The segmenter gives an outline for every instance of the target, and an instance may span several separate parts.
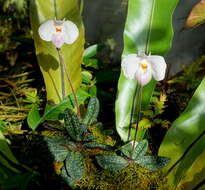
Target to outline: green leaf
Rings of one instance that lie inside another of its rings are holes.
[[[14,163],[16,165],[20,165],[20,164],[15,157],[11,151],[6,141],[6,140],[1,131],[0,132],[0,163],[5,167],[16,173],[20,173],[20,171],[14,167],[11,163]]]
[[[58,104],[54,106],[47,105],[45,109],[43,117],[40,119],[43,119],[43,121],[48,120],[59,120],[59,114],[63,113],[66,108],[70,108],[71,109],[75,107],[74,98],[74,97],[75,96],[71,95],[67,97],[64,100]],[[76,93],[77,100],[79,105],[81,104],[90,96],[84,89],[80,88],[79,88]]]
[[[72,94],[71,96],[67,97],[62,101],[59,104],[55,105],[46,105],[45,112],[44,110],[44,114],[40,119],[37,112],[37,110],[35,107],[33,111],[32,112],[32,113],[29,117],[28,115],[29,121],[29,126],[33,129],[35,130],[38,126],[46,120],[59,120],[60,113],[61,114],[65,112],[63,111],[67,108],[68,108],[72,109],[74,106],[74,99]],[[76,94],[77,98],[79,104],[83,103],[85,100],[86,99],[90,96],[87,92],[80,88],[81,89],[78,89]],[[32,119],[33,117],[31,116],[35,116],[37,118]]]
[[[97,98],[98,97],[91,97],[90,101],[89,102],[85,118],[83,119],[83,123],[87,125],[88,126],[90,126],[93,122],[94,121],[97,119],[99,112],[99,102]]]
[[[82,82],[86,84],[90,84],[92,79],[92,74],[91,73],[87,71],[83,71],[82,74]]]
[[[35,130],[37,126],[36,125],[40,119],[40,115],[38,109],[38,105],[36,104],[35,103],[32,107],[32,108],[27,117],[27,122],[29,126],[29,128],[32,128],[30,129]]]
[[[83,54],[83,58],[90,58],[96,55],[98,51],[98,46],[99,45],[95,44],[93,45],[92,45],[85,49],[84,53]]]
[[[68,138],[66,137],[60,137],[55,139],[47,138],[49,137],[44,137],[44,139],[47,143],[49,150],[54,158],[54,161],[57,162],[61,162],[65,160],[69,152],[69,150],[67,146],[66,146],[68,143]]]
[[[97,69],[98,67],[98,60],[97,59],[93,59],[92,57],[92,59],[88,58],[84,58],[83,60],[83,64],[88,67],[91,67]]]
[[[91,97],[92,96],[97,96],[97,87],[95,85],[91,87],[88,89],[88,91]]]
[[[204,23],[205,21],[205,0],[202,0],[196,4],[191,11],[187,19],[185,26],[187,28],[191,28],[199,25]]]
[[[72,110],[68,109],[66,109],[64,113],[64,124],[66,129],[68,133],[72,138],[73,139],[79,141],[83,140],[82,134],[83,135],[86,131],[87,129],[85,125],[80,122],[77,116]]]
[[[197,158],[192,165],[187,171],[183,178],[181,179],[179,184],[178,184],[177,188],[180,189],[192,190],[204,181],[205,177],[204,175],[205,171],[205,167],[204,163],[205,157],[205,151],[203,151],[203,153],[198,157]]]
[[[80,8],[77,0],[30,0],[30,17],[31,23],[38,61],[41,70],[43,75],[46,88],[47,96],[47,100],[54,102],[55,104],[59,103],[62,97],[61,94],[61,73],[59,65],[59,59],[58,54],[54,45],[50,42],[46,42],[40,39],[38,32],[39,25],[49,19],[53,19],[57,16],[57,19],[64,19],[70,20],[76,24],[80,32],[78,39],[72,44],[64,44],[61,49],[65,64],[69,73],[72,82],[75,89],[79,88],[81,81],[81,65],[83,57],[84,47],[84,29],[82,19],[80,13]],[[71,93],[69,82],[65,78],[65,87],[67,95]]]
[[[168,131],[160,147],[159,151],[159,155],[162,156],[171,158],[171,162],[169,164],[164,170],[169,173],[168,176],[168,181],[171,186],[176,187],[182,178],[198,157],[203,153],[205,144],[205,134],[204,130],[205,116],[205,78],[204,78],[191,99],[187,107],[183,113],[175,120],[171,127]]]
[[[123,52],[122,57],[132,53],[142,52],[154,54],[159,55],[163,55],[170,49],[172,42],[173,33],[172,24],[172,15],[178,1],[179,0],[128,0],[128,11],[124,34],[124,48]],[[118,83],[118,94],[115,106],[116,120],[116,125],[117,131],[123,141],[127,141],[128,131],[129,127],[134,94],[137,84],[137,80],[131,80],[126,78],[122,72]],[[152,81],[147,85],[143,88],[142,107],[142,111],[147,110],[149,105],[151,96],[155,86],[156,81]],[[141,130],[142,135],[138,133],[138,141],[142,140],[142,139],[146,131]],[[133,122],[135,122],[137,118],[133,118]],[[134,136],[133,134],[135,130],[132,130],[132,137]]]
[[[63,178],[67,181],[70,186],[74,185],[74,183],[75,183],[81,179],[82,179],[85,174],[85,167],[82,155],[78,152],[70,152],[67,157],[65,165],[66,163],[65,169],[62,173]]]
[[[1,183],[2,182],[0,182],[2,189],[3,190],[14,189],[23,190],[27,190],[28,188],[29,183],[30,183],[35,176],[37,174],[31,173],[25,173],[21,174],[17,174],[8,176],[8,178]]]
[[[144,141],[139,142],[135,147],[133,154],[132,153],[133,141],[132,141],[121,147],[120,146],[120,151],[126,156],[129,158],[136,159],[139,157],[144,156],[144,155],[147,151],[148,147],[148,141],[146,140],[142,140]]]
[[[96,159],[99,165],[103,168],[110,171],[118,171],[123,169],[127,167],[128,165],[128,161],[123,158],[123,157],[115,155],[100,155],[96,156]]]
[[[89,148],[98,148],[106,150],[112,150],[112,147],[108,145],[100,143],[94,142],[87,142],[89,143],[85,143],[84,145]]]
[[[90,46],[84,51],[83,58],[83,63],[86,67],[87,66],[95,68],[98,68],[98,60],[94,58],[91,58],[96,55],[98,51],[98,46],[99,45],[95,44],[91,46]]]
[[[139,164],[140,166],[149,170],[154,171],[162,168],[166,166],[170,160],[169,158],[156,156],[141,156],[143,157],[138,157],[135,161],[135,163]]]

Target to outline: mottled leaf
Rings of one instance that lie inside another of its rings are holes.
[[[90,101],[89,102],[85,118],[84,117],[83,123],[87,125],[88,126],[90,126],[93,122],[94,121],[96,120],[99,113],[99,102],[97,98],[98,97],[91,97]]]
[[[89,148],[98,148],[106,150],[112,150],[112,147],[108,145],[100,143],[94,142],[87,142],[89,143],[85,143],[84,145]]]
[[[65,160],[68,154],[69,150],[66,145],[68,144],[68,139],[64,137],[60,137],[55,139],[47,138],[49,137],[44,137],[44,140],[47,142],[48,148],[52,155],[55,162],[61,162]]]
[[[78,152],[70,152],[67,157],[66,160],[65,166],[66,172],[64,171],[63,175],[70,185],[72,185],[76,182],[80,180],[85,174],[85,167],[83,159],[83,156]],[[66,174],[68,175],[65,175]]]
[[[96,159],[98,163],[101,167],[110,171],[118,171],[123,169],[127,167],[128,165],[128,161],[123,158],[123,157],[115,155],[100,155],[96,156]]]
[[[72,110],[68,109],[66,109],[64,113],[64,125],[68,133],[72,138],[73,139],[78,141],[83,140],[82,134],[83,135],[86,131],[86,126],[80,122],[77,116]]]
[[[162,168],[166,166],[170,160],[171,159],[163,157],[155,156],[141,156],[143,157],[138,157],[135,161],[135,163],[139,164],[140,166],[149,170],[154,171]]]
[[[88,134],[83,137],[83,141],[89,141],[96,140],[98,138],[96,136],[91,134]]]
[[[133,141],[130,142],[120,148],[120,150],[123,154],[129,158],[135,159],[141,157],[142,155],[143,157],[146,152],[147,152],[148,146],[148,141],[146,140],[144,140],[135,145],[135,148],[132,154]]]

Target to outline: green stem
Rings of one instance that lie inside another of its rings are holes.
[[[66,76],[70,86],[72,94],[73,94],[74,100],[77,110],[77,115],[79,119],[81,118],[80,113],[78,101],[75,93],[74,88],[72,84],[71,78],[70,77],[65,63],[64,62],[63,56],[62,55],[60,49],[57,49],[60,61],[60,64],[62,64],[62,68],[64,69]]]
[[[137,106],[138,104],[137,109],[138,107],[137,112],[137,116],[136,127],[135,131],[134,140],[132,148],[132,150],[131,154],[133,154],[135,147],[137,137],[137,133],[140,117],[141,108],[142,98],[142,94],[143,86],[140,86],[140,90],[139,95],[138,102]]]

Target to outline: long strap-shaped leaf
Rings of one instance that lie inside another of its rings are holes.
[[[128,13],[125,27],[124,36],[124,50],[122,56],[123,57],[131,53],[139,53],[139,52],[155,54],[159,55],[163,55],[170,49],[172,41],[173,34],[172,23],[172,15],[178,1],[179,0],[128,0]],[[133,98],[137,84],[136,80],[132,80],[126,79],[122,71],[120,77],[118,84],[118,96],[116,102],[115,110],[116,114],[116,124],[117,130],[122,139],[122,140],[126,141],[127,139],[132,107],[133,103]],[[142,106],[142,110],[147,109],[149,104],[152,93],[155,86],[155,82],[153,81],[143,88]],[[138,134],[138,140],[142,139],[144,134],[144,130]]]
[[[205,78],[204,78],[188,105],[186,109],[174,123],[168,131],[160,147],[159,154],[163,156],[171,158],[171,162],[169,164],[165,169],[168,174],[168,181],[171,187],[175,187],[185,175],[186,178],[182,180],[186,181],[188,177],[192,178],[193,182],[189,182],[190,186],[198,182],[205,180],[205,176],[203,174],[203,180],[198,177],[197,178],[197,174],[203,167],[205,171],[205,165],[198,162],[198,166],[199,170],[194,171],[194,170],[186,176],[186,173],[195,161],[204,153],[205,141]],[[187,190],[192,189],[187,187]],[[205,158],[203,155],[203,159]],[[196,176],[196,178],[192,177]]]
[[[82,23],[82,19],[80,15],[80,8],[78,4],[78,0],[30,0],[30,12],[31,24],[33,32],[34,41],[35,41],[36,52],[41,71],[42,71],[46,87],[47,95],[47,99],[52,101],[55,103],[59,103],[61,98],[61,74],[59,64],[59,58],[57,52],[55,48],[51,43],[42,41],[38,34],[38,28],[40,24],[49,19],[53,19],[57,16],[57,19],[66,19],[70,20],[76,24],[80,32],[80,34],[77,40],[74,44],[68,45],[63,45],[62,50],[62,54],[70,76],[74,87],[76,90],[79,86],[81,81],[81,71],[80,66],[82,62],[82,56],[84,49],[84,28]],[[65,80],[66,94],[70,94],[71,90],[69,84],[67,80]]]

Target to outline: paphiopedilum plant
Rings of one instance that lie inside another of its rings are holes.
[[[166,70],[166,63],[163,57],[162,56],[154,55],[147,55],[143,53],[144,54],[128,54],[122,61],[122,65],[121,63],[123,73],[128,79],[132,79],[137,80],[138,86],[138,87],[135,92],[137,94],[133,96],[136,96],[136,102],[134,103],[137,107],[137,117],[135,133],[134,138],[133,149],[134,151],[135,141],[136,143],[138,125],[140,117],[141,105],[142,98],[143,92],[143,87],[149,83],[153,77],[156,81],[160,81],[164,79]],[[132,115],[129,128],[127,141],[131,140],[130,139],[132,124]]]
[[[84,28],[82,19],[81,15],[81,11],[78,0],[62,0],[58,1],[50,0],[45,1],[43,0],[31,0],[30,5],[30,14],[31,26],[39,65],[44,79],[46,90],[47,100],[53,104],[58,104],[62,101],[63,97],[68,95],[73,94],[69,82],[66,78],[66,70],[73,84],[74,91],[76,91],[80,86],[82,78],[80,65],[81,65],[83,60],[84,44],[85,40],[84,35]],[[61,80],[62,76],[62,68],[59,63],[60,56],[62,57],[65,65],[67,69],[64,69],[65,83],[66,84],[62,85],[63,81]],[[56,52],[56,48],[61,50]],[[62,86],[66,86],[63,91]]]
[[[89,131],[89,127],[94,124],[97,118],[99,111],[99,102],[96,97],[92,97],[89,102],[86,114],[82,120],[78,118],[76,114],[71,110],[67,108],[63,113],[64,125],[67,135],[57,138],[52,139],[52,138],[45,137],[45,140],[52,155],[55,163],[63,163],[64,165],[62,169],[61,175],[66,182],[67,182],[69,186],[73,186],[76,182],[82,179],[86,173],[85,159],[84,159],[87,148],[88,149],[112,150],[112,146],[104,144],[98,142],[98,137]]]
[[[79,31],[76,25],[72,22],[64,19],[62,20],[56,20],[56,18],[53,20],[48,20],[41,24],[38,31],[41,39],[45,41],[52,42],[58,52],[59,60],[61,71],[62,99],[64,99],[66,95],[65,90],[65,86],[64,71],[66,74],[66,76],[70,86],[72,92],[74,96],[75,103],[77,108],[78,117],[80,117],[80,113],[78,109],[78,104],[73,85],[65,63],[64,64],[64,59],[61,53],[61,52],[60,48],[65,44],[63,43],[70,44],[74,43],[77,39],[79,35]]]

